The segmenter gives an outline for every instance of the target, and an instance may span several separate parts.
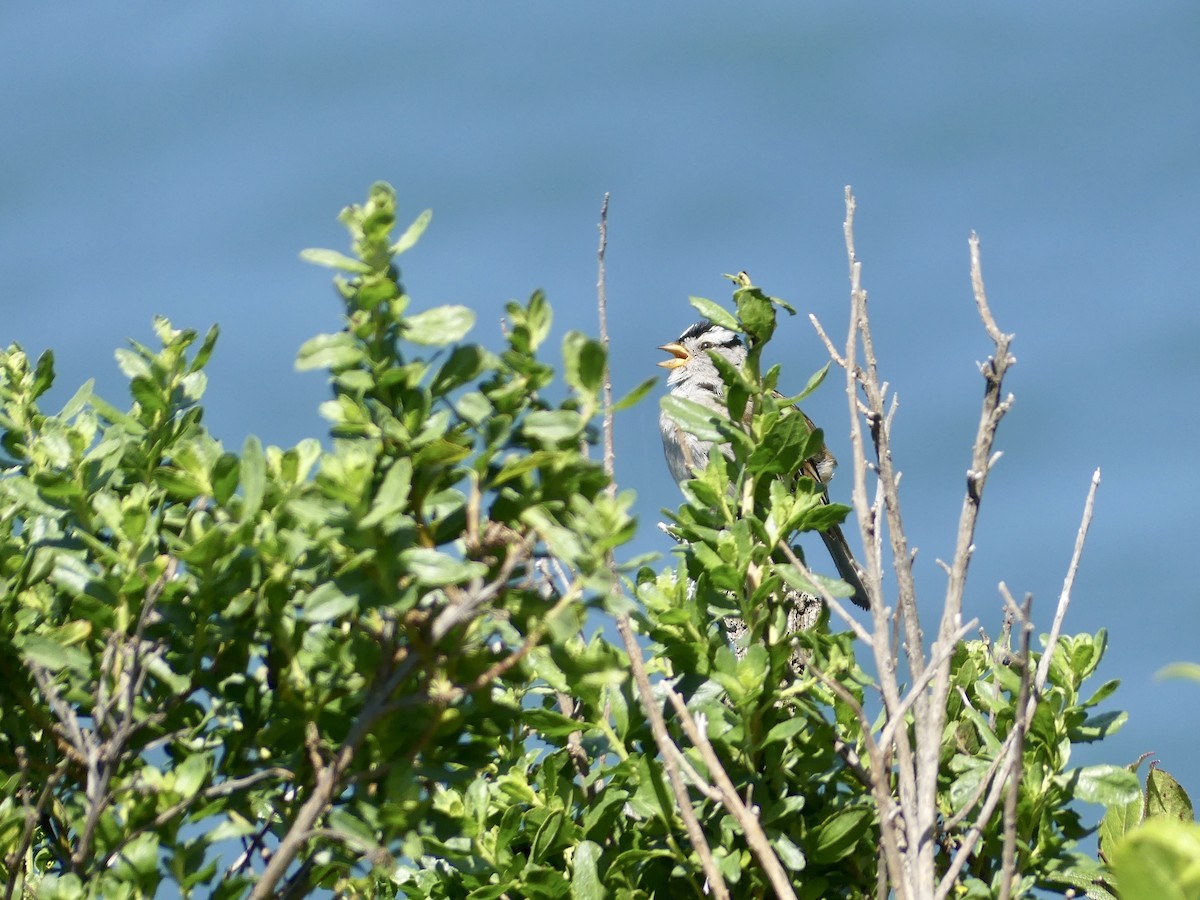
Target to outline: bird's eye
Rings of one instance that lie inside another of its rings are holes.
[[[703,341],[699,346],[700,351],[707,351],[711,349],[715,346],[711,341]]]

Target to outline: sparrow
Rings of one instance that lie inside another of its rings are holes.
[[[739,335],[730,329],[709,321],[702,321],[687,328],[676,341],[658,347],[672,356],[657,364],[669,370],[667,381],[671,394],[699,403],[721,416],[728,416],[724,381],[710,354],[718,354],[736,368],[746,361],[747,351]],[[673,478],[680,484],[694,477],[694,473],[706,465],[712,443],[698,438],[684,430],[664,412],[660,414],[660,428],[667,465]],[[850,548],[839,526],[833,525],[820,533],[841,578],[853,588],[852,602],[864,609],[869,608],[869,601]],[[836,459],[826,446],[822,446],[819,452],[810,458],[795,460],[796,474],[808,476],[822,486],[823,503],[829,502],[826,486],[835,473]],[[816,428],[809,417],[796,407],[811,429]],[[730,456],[729,445],[722,445],[723,452]]]

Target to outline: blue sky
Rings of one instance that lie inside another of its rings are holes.
[[[294,352],[308,336],[340,327],[327,273],[298,261],[302,247],[346,245],[335,214],[380,178],[396,185],[405,219],[433,207],[433,224],[404,266],[415,309],[453,301],[479,311],[478,337],[493,342],[505,301],[544,287],[556,310],[556,331],[595,330],[596,221],[603,192],[611,192],[608,296],[617,392],[655,373],[656,349],[693,320],[688,294],[729,299],[721,273],[747,269],[763,287],[844,335],[848,296],[841,228],[844,184],[859,196],[858,240],[881,363],[900,397],[896,449],[924,606],[936,609],[945,580],[934,559],[949,557],[982,387],[974,365],[991,349],[971,305],[966,236],[980,232],[991,306],[1002,328],[1016,333],[1015,405],[998,438],[1005,455],[989,484],[966,606],[994,632],[1000,615],[996,582],[1034,593],[1037,621],[1048,627],[1093,468],[1104,477],[1067,631],[1110,629],[1112,643],[1100,676],[1125,682],[1111,704],[1131,710],[1131,723],[1094,758],[1123,763],[1148,750],[1199,793],[1200,686],[1152,680],[1162,663],[1200,657],[1200,605],[1194,569],[1199,313],[1194,267],[1200,195],[1200,7],[1185,2],[956,4],[702,3],[686,4],[221,4],[10,5],[1,10],[0,276],[4,342],[56,350],[63,397],[89,376],[113,400],[125,390],[111,353],[129,337],[149,342],[155,312],[197,329],[219,321],[223,335],[210,369],[208,426],[234,448],[251,432],[280,445],[325,432],[315,409],[328,390],[318,376],[293,372]],[[654,401],[618,421],[618,474],[647,526],[678,497],[659,454]],[[804,315],[784,322],[773,351],[796,390],[825,357]],[[840,457],[849,455],[844,398],[833,378],[807,406]],[[669,549],[651,527],[635,549]],[[831,491],[848,497],[847,470]]]

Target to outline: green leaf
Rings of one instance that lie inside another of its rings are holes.
[[[656,384],[659,379],[656,377],[650,377],[642,382],[612,406],[613,413],[632,407],[645,397]]]
[[[584,730],[586,726],[582,722],[552,710],[543,708],[534,708],[523,711],[522,716],[522,722],[528,727],[539,732],[545,737],[549,738],[564,737],[574,732]]]
[[[40,355],[36,365],[33,382],[30,391],[30,399],[36,399],[52,386],[55,377],[54,368],[54,356],[52,351],[46,350]]]
[[[874,817],[873,810],[863,807],[852,807],[840,811],[818,825],[808,843],[811,862],[825,865],[832,864],[844,858],[853,852]]]
[[[1156,678],[1160,679],[1179,678],[1183,678],[1195,681],[1200,683],[1200,663],[1183,662],[1168,665],[1159,670],[1156,674]]]
[[[805,459],[811,429],[804,415],[794,412],[782,414],[764,436],[760,444],[751,454],[746,463],[750,470],[762,475],[779,474],[790,474],[797,470],[797,460]]]
[[[422,584],[433,586],[441,586],[463,582],[476,577],[481,577],[487,573],[487,566],[481,562],[456,559],[431,548],[409,548],[399,553],[399,560],[412,575]]]
[[[1151,768],[1147,776],[1146,793],[1147,815],[1153,817],[1165,817],[1184,822],[1194,821],[1194,811],[1192,802],[1187,793],[1174,777],[1160,768]]]
[[[549,334],[553,320],[552,308],[548,302],[543,291],[538,290],[531,295],[528,305],[523,313],[524,322],[529,334],[529,352],[537,349]]]
[[[780,833],[769,836],[771,844],[784,866],[792,871],[802,871],[806,865],[805,856],[798,846],[785,834]]]
[[[514,455],[504,461],[502,465],[490,480],[492,486],[497,487],[507,482],[547,465],[560,459],[559,450],[538,450],[522,456]]]
[[[578,413],[571,410],[539,410],[528,413],[522,424],[522,431],[530,438],[548,444],[557,444],[562,441],[576,439],[584,428],[585,421]]]
[[[219,336],[219,329],[218,325],[214,324],[207,333],[191,364],[188,369],[189,373],[193,373],[203,369],[209,360],[214,349],[217,340]]]
[[[1089,708],[1097,705],[1110,696],[1116,691],[1120,684],[1119,679],[1112,679],[1102,684],[1091,697],[1081,704],[1082,707]]]
[[[123,881],[133,883],[150,877],[156,872],[159,847],[159,835],[153,831],[146,831],[123,844],[120,853],[115,855],[114,874]]]
[[[336,619],[357,608],[359,600],[358,596],[345,594],[334,582],[323,582],[301,600],[302,620],[315,623],[330,621]]]
[[[785,741],[793,737],[797,734],[810,728],[810,724],[805,718],[798,716],[781,721],[773,726],[768,732],[763,742],[764,747],[778,741]]]
[[[689,433],[703,441],[722,441],[722,434],[717,425],[719,414],[697,402],[668,393],[660,401],[661,408],[669,418]],[[698,466],[703,464],[703,460],[697,460],[693,463]]]
[[[1124,836],[1142,823],[1144,816],[1144,801],[1140,795],[1125,804],[1110,805],[1099,826],[1099,850],[1102,858],[1110,860],[1112,850]]]
[[[329,815],[329,823],[334,830],[344,836],[370,847],[374,842],[374,832],[367,824],[344,808],[334,808]]]
[[[720,305],[708,299],[696,296],[689,296],[689,302],[702,316],[715,324],[740,333],[743,329],[735,316]]]
[[[26,660],[53,672],[58,672],[65,668],[69,668],[80,673],[87,673],[90,668],[90,657],[77,647],[68,647],[48,637],[37,634],[28,634],[18,643],[21,654]]]
[[[467,307],[459,305],[443,305],[422,312],[403,320],[403,337],[411,343],[432,346],[441,346],[458,341],[466,335],[474,325],[475,313]]]
[[[366,529],[375,527],[391,517],[403,511],[407,504],[410,494],[413,470],[412,461],[404,456],[395,460],[389,468],[372,502],[370,511],[359,523],[359,528]]]
[[[58,876],[48,873],[38,881],[36,896],[41,900],[82,900],[86,897],[95,896],[90,892],[86,892],[79,877],[73,874]]]
[[[1078,769],[1070,774],[1070,780],[1074,785],[1074,794],[1077,799],[1109,807],[1130,802],[1140,797],[1141,787],[1136,774],[1123,767],[1109,764],[1099,764]]]
[[[212,494],[218,505],[223,506],[228,504],[237,488],[239,477],[239,459],[237,455],[230,453],[222,453],[213,464],[209,478],[212,490]]]
[[[400,255],[415,245],[428,226],[432,218],[432,209],[426,209],[420,214],[391,247],[391,252],[395,255]]]
[[[93,394],[91,398],[91,405],[104,420],[120,426],[131,435],[141,435],[145,433],[145,427],[133,417],[111,405],[100,397]]]
[[[208,775],[208,760],[206,756],[200,753],[195,753],[185,758],[174,770],[174,789],[184,799],[190,799],[199,791]]]
[[[199,403],[207,387],[207,375],[202,371],[196,371],[184,376],[179,385],[179,392],[188,405]]]
[[[1081,724],[1069,730],[1071,742],[1084,743],[1100,740],[1117,732],[1128,721],[1128,714],[1123,711],[1110,711],[1089,717]]]
[[[235,810],[228,810],[226,819],[218,824],[208,832],[208,840],[214,844],[218,842],[243,837],[256,831],[259,826],[254,822],[247,820]]]
[[[134,378],[131,383],[131,393],[133,397],[141,406],[143,410],[150,412],[163,412],[167,410],[167,404],[157,385],[147,378],[139,376]]]
[[[154,315],[152,322],[153,330],[161,342],[164,348],[175,346],[181,349],[187,347],[195,338],[195,331],[175,329],[168,318],[162,315]]]
[[[152,370],[149,362],[136,352],[124,348],[120,348],[113,352],[122,372],[129,379],[140,377],[148,379],[152,378]]]
[[[548,815],[538,829],[531,844],[529,858],[531,863],[546,860],[550,857],[562,828],[564,816],[561,811],[555,810]],[[551,896],[562,896],[557,893]]]
[[[809,396],[822,384],[828,373],[831,363],[827,362],[823,367],[811,376],[801,393],[793,397],[788,398],[782,402],[790,405],[799,404]]]
[[[332,334],[323,334],[315,336],[303,344],[299,351],[295,365],[297,370],[304,371],[321,368],[336,370],[349,368],[358,364],[364,359],[364,349],[349,332],[339,332]]]
[[[776,324],[776,315],[773,305],[762,291],[753,287],[736,291],[734,297],[738,312],[738,316],[742,323],[744,331],[751,345],[764,343],[772,337]]]
[[[564,336],[562,348],[563,356],[563,376],[567,384],[577,392],[594,399],[602,386],[605,368],[605,352],[599,342],[591,339],[577,331],[571,331]]]
[[[461,396],[455,404],[455,410],[462,419],[475,426],[482,424],[494,411],[493,403],[482,393],[477,391],[471,391]]]
[[[600,845],[592,841],[584,841],[577,844],[574,849],[571,894],[573,900],[604,900],[606,893],[600,881],[597,864],[602,854]]]
[[[723,276],[738,286],[739,292],[744,291],[753,292],[772,305],[780,307],[792,315],[796,314],[795,308],[781,299],[767,295],[761,289],[754,285],[748,273],[743,271],[736,274],[727,274]]]
[[[1196,900],[1200,895],[1200,825],[1193,823],[1187,824],[1165,820],[1154,820],[1135,830],[1114,849],[1111,861],[1120,886],[1120,896],[1125,900]]]
[[[376,309],[380,304],[398,298],[401,294],[401,290],[389,271],[371,273],[356,282],[358,289],[355,299],[359,309],[368,311]]]
[[[243,493],[243,498],[240,521],[244,522],[253,519],[261,508],[265,493],[266,479],[266,462],[261,443],[257,437],[250,435],[245,440],[239,465],[240,481]]]
[[[359,260],[347,256],[334,250],[317,248],[310,248],[300,251],[300,259],[313,264],[357,274],[367,274],[372,271],[371,267]]]
[[[207,486],[192,474],[167,467],[157,467],[154,471],[153,476],[155,483],[164,490],[174,499],[189,503],[197,497],[207,492]]]
[[[94,385],[94,379],[88,379],[67,402],[59,413],[59,417],[65,421],[75,417],[85,406],[91,398]]]
[[[476,345],[462,345],[454,348],[449,357],[434,377],[430,387],[432,393],[436,396],[442,396],[475,379],[483,370],[486,358],[484,351]]]

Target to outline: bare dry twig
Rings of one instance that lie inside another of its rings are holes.
[[[1018,797],[1022,774],[1021,760],[1023,755],[1025,735],[1028,729],[1030,716],[1022,712],[1026,710],[1031,686],[1030,661],[1030,645],[1033,628],[1031,618],[1032,596],[1027,596],[1020,614],[1021,634],[1021,679],[1018,702],[1018,721],[1014,722],[1013,730],[1016,735],[1012,755],[1016,762],[1008,778],[1008,790],[1005,798],[1000,900],[1009,900],[1017,874],[1016,846]]]
[[[606,258],[607,242],[607,218],[610,194],[606,191],[602,202],[599,221],[598,272],[597,288],[600,340],[605,352],[605,377],[603,383],[603,464],[605,474],[609,477],[608,492],[611,497],[616,495],[616,484],[613,476],[615,467],[613,397],[611,371],[608,365],[610,342],[607,321]]]
[[[872,627],[869,631],[854,621],[835,600],[824,598],[830,607],[872,650],[887,719],[877,738],[864,728],[864,742],[871,764],[870,774],[881,823],[901,817],[906,841],[898,853],[884,841],[880,857],[887,870],[887,882],[897,897],[945,897],[951,891],[1002,798],[1006,799],[1004,875],[1006,897],[1016,876],[1015,811],[1024,736],[1045,683],[1090,520],[1099,473],[1095,473],[1048,643],[1035,675],[1028,671],[1028,607],[1015,613],[1022,625],[1023,682],[1017,719],[976,796],[959,813],[942,823],[937,808],[937,781],[954,647],[976,623],[962,623],[962,603],[981,501],[988,474],[1002,455],[994,449],[996,430],[1014,400],[1002,390],[1005,375],[1015,361],[1010,352],[1013,336],[999,329],[988,303],[983,280],[978,236],[972,234],[969,240],[972,293],[978,313],[994,353],[979,367],[986,387],[972,451],[953,556],[946,565],[947,587],[936,639],[926,652],[917,611],[913,563],[900,512],[899,481],[891,451],[891,428],[897,405],[879,375],[854,237],[855,198],[847,187],[844,232],[849,268],[851,309],[849,333],[843,349],[835,345],[815,317],[809,317],[832,360],[845,369],[854,469],[852,499],[865,551],[866,586],[872,601]],[[942,835],[954,829],[971,814],[974,821],[957,846],[947,870],[938,878],[935,856]],[[883,527],[886,531],[898,591],[894,620],[883,602]],[[903,652],[914,685],[901,695],[897,668]],[[868,502],[868,480],[876,475],[875,502]],[[821,679],[837,693],[833,679]]]
[[[666,688],[666,695],[674,708],[681,726],[691,742],[699,750],[724,806],[737,820],[743,831],[751,850],[762,867],[777,897],[795,900],[796,896],[786,872],[760,825],[757,814],[742,800],[705,734],[687,708],[682,698],[672,688]]]
[[[723,877],[717,867],[706,838],[692,807],[691,800],[677,761],[681,754],[668,733],[661,709],[655,701],[642,656],[628,616],[622,615],[617,618],[617,628],[625,646],[643,709],[647,716],[655,742],[662,756],[663,766],[674,794],[690,840],[698,855],[710,889],[716,898],[729,898],[729,893]]]
[[[647,716],[655,742],[662,756],[663,764],[689,838],[699,857],[709,890],[718,898],[729,898],[728,888],[716,864],[703,831],[695,814],[679,763],[683,760],[682,753],[670,738],[661,710],[655,701],[642,656],[628,616],[623,614],[617,617],[617,628],[627,652],[641,704]],[[607,213],[610,196],[606,192],[601,207],[599,232],[597,299],[599,316],[600,339],[606,351],[604,378],[603,410],[604,472],[609,477],[609,495],[615,495],[614,465],[614,424],[612,406],[611,371],[607,363],[609,340],[607,325],[607,302],[605,256],[607,244]],[[614,590],[619,590],[620,581],[610,554],[610,566],[613,570]],[[699,776],[688,766],[689,777],[700,786]],[[701,787],[702,792],[709,793],[711,788]]]
[[[897,617],[905,635],[904,648],[913,678],[920,679],[924,670],[923,641],[916,609],[911,563],[900,515],[897,473],[892,465],[888,415],[870,333],[866,291],[862,287],[862,266],[856,255],[854,232],[855,199],[848,186],[845,193],[846,217],[843,228],[849,267],[851,310],[849,332],[841,362],[845,368],[853,453],[853,476],[852,499],[867,557],[868,591],[872,599],[873,634],[868,643],[874,658],[888,716],[902,704],[896,667],[897,650],[888,635],[888,612],[883,602],[882,577],[883,569],[881,524],[876,507],[868,503],[868,472],[878,472],[879,503],[886,518],[898,585]],[[918,768],[907,728],[896,728],[896,774],[908,850],[913,851],[932,835],[932,828],[923,833],[920,823],[930,817],[921,815],[920,806],[933,806],[919,803]],[[912,863],[908,859],[900,860],[900,870],[893,867],[889,856],[890,879],[900,898],[915,896]],[[863,403],[877,464],[869,464],[860,410]],[[920,720],[929,701],[923,693],[915,697],[915,717]],[[931,850],[925,857],[926,883],[933,883],[933,859]],[[865,363],[858,365],[860,341]],[[860,389],[866,398],[859,401]],[[881,817],[888,811],[880,809]]]
[[[1057,606],[1045,649],[1039,664],[1034,687],[1035,696],[1040,695],[1045,686],[1053,654],[1071,598],[1071,593],[1081,557],[1086,537],[1093,517],[1095,498],[1101,479],[1100,469],[1096,469],[1093,474],[1086,500],[1081,523],[1077,532],[1072,555]]]

